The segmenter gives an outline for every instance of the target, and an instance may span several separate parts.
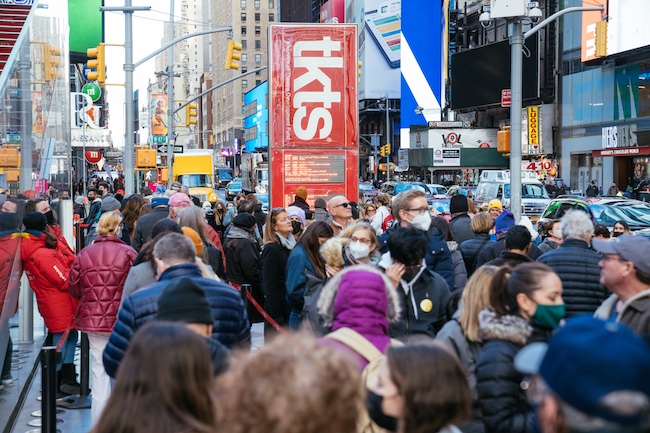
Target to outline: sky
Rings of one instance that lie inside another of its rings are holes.
[[[133,59],[134,63],[160,48],[164,30],[163,23],[169,20],[170,2],[154,2],[150,0],[132,0],[133,6],[152,6],[151,11],[133,13]],[[123,86],[106,86],[110,113],[109,128],[112,132],[113,141],[116,147],[123,148],[124,144],[124,126],[125,90]],[[125,76],[123,68],[125,58],[125,52],[124,47],[114,47],[106,46],[107,83],[125,83]],[[124,14],[120,12],[105,12],[105,43],[112,44],[124,44],[125,40],[124,21]],[[155,57],[135,69],[134,75],[134,91],[139,89],[140,99],[140,110],[147,99],[146,94],[149,81],[155,82]],[[175,0],[174,5],[176,20],[180,20],[181,10],[181,0]],[[124,0],[105,0],[104,6],[124,6]]]

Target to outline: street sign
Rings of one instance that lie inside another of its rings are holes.
[[[153,137],[152,135],[152,143],[157,144],[163,144],[167,143],[167,137],[165,136],[154,135]]]
[[[510,107],[511,105],[511,89],[503,89],[501,93],[501,106],[504,107]]]
[[[7,131],[7,138],[8,142],[21,142],[21,135],[16,131]]]
[[[104,153],[105,158],[119,159],[123,157],[123,153],[120,151],[108,151]]]
[[[168,151],[168,146],[165,144],[160,144],[156,147],[158,152],[166,155]],[[183,153],[183,145],[173,145],[173,153]]]
[[[101,96],[101,89],[97,84],[93,83],[88,83],[84,85],[82,89],[82,93],[89,95],[91,97],[92,101],[97,101]]]

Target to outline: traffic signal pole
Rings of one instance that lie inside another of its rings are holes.
[[[168,181],[170,185],[173,180],[173,147],[172,143],[174,122],[173,103],[174,99],[173,66],[174,68],[173,57],[173,45],[169,47],[167,72],[168,76],[168,92],[167,111],[168,115],[167,132],[167,155]],[[169,40],[170,42],[174,40],[174,0],[170,0]]]

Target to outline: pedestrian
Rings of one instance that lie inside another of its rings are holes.
[[[70,267],[75,258],[75,254],[68,244],[63,235],[55,214],[46,200],[40,199],[37,200],[26,202],[25,211],[26,213],[33,212],[38,212],[43,214],[46,216],[47,222],[46,230],[56,237],[57,241],[56,245],[58,250],[62,255],[68,268]]]
[[[598,264],[600,268],[600,282],[613,293],[596,310],[594,316],[606,320],[614,320],[627,326],[638,335],[650,334],[650,260],[650,240],[641,236],[626,234],[609,241],[593,239],[592,244],[595,250],[603,254],[602,258]]]
[[[329,216],[327,209],[327,203],[323,197],[317,197],[315,201],[314,220],[317,221],[325,221]]]
[[[152,196],[151,203],[152,212],[139,218],[135,228],[132,245],[134,249],[139,252],[143,245],[147,243],[151,238],[151,233],[154,225],[162,219],[169,217],[169,210],[168,206],[169,200],[164,191],[165,191],[164,186],[159,186],[156,191],[156,193]]]
[[[226,212],[226,205],[221,201],[219,201],[214,204],[214,220],[215,226],[213,227],[219,236],[223,244],[224,233],[226,229],[226,225],[224,224],[224,220]]]
[[[626,198],[630,199],[634,199],[633,187],[631,185],[627,185],[625,193],[622,195]]]
[[[87,216],[84,223],[91,225],[97,218],[97,216],[100,212],[102,198],[99,196],[98,192],[95,188],[91,188],[87,190],[87,197],[90,204],[90,208]]]
[[[290,255],[286,267],[286,280],[287,300],[291,310],[289,322],[291,331],[298,331],[302,321],[301,316],[304,304],[304,294],[307,287],[322,285],[325,278],[325,264],[320,254],[320,248],[322,244],[333,236],[332,228],[326,222],[316,221],[309,225]]]
[[[115,213],[121,216],[121,205],[119,201],[113,197],[107,196],[102,200],[101,207],[101,211],[99,215],[100,217],[106,213]],[[122,224],[120,232],[120,238],[125,244],[130,245],[131,243],[131,239],[130,232],[122,220]],[[86,245],[90,245],[94,241],[98,234],[97,227],[98,229],[98,222],[92,226],[92,229],[86,237],[85,241]]]
[[[619,190],[615,182],[614,181],[610,187],[609,187],[607,191],[606,196],[615,197],[619,192]]]
[[[79,394],[80,388],[76,378],[74,367],[74,353],[76,348],[77,336],[74,318],[77,302],[68,291],[68,279],[69,269],[63,256],[57,249],[56,245],[57,241],[55,236],[46,229],[47,221],[46,216],[38,212],[26,213],[23,219],[23,223],[25,227],[21,240],[21,255],[23,268],[36,297],[39,313],[43,318],[45,325],[53,337],[53,345],[57,345],[68,328],[69,333],[61,348],[61,360],[57,364],[57,393],[61,392],[65,395]]]
[[[201,252],[196,254],[202,259],[203,263],[211,267],[213,272],[224,282],[227,278],[224,266],[223,254],[220,249],[215,246],[207,239],[205,214],[199,207],[191,206],[182,209],[177,215],[176,221],[181,227],[189,227],[199,236],[201,245]]]
[[[468,275],[462,254],[459,249],[459,245],[455,238],[455,237],[451,230],[450,223],[448,223],[444,217],[434,217],[431,224],[439,228],[444,234],[444,238],[451,254],[452,263],[454,267],[454,290],[461,290],[466,286]],[[465,196],[458,195],[458,197],[463,197]]]
[[[18,252],[21,240],[21,234],[18,229],[18,219],[16,214],[8,212],[0,212],[0,262],[2,265],[0,268],[0,312],[4,312],[3,317],[10,317],[14,316],[18,309],[18,297],[20,289],[20,285],[21,275],[23,271],[20,254]],[[7,342],[6,351],[4,359],[0,358],[1,371],[0,378],[0,391],[6,386],[11,386],[14,380],[11,373],[13,347],[11,336],[7,333]],[[0,202],[2,197],[7,197],[3,194],[0,194]],[[5,321],[3,326],[7,326]]]
[[[144,326],[135,335],[124,358],[123,364],[116,379],[113,390],[104,410],[92,433],[132,432],[153,433],[174,433],[185,431],[208,433],[216,430],[213,387],[214,379],[209,351],[203,338],[180,323],[154,322]]]
[[[290,309],[287,301],[286,280],[286,268],[289,257],[296,244],[296,240],[292,234],[293,228],[287,212],[282,208],[275,208],[268,212],[265,227],[265,243],[261,255],[261,271],[262,291],[265,298],[264,309],[278,325],[288,328]]]
[[[546,223],[544,230],[546,234],[546,237],[539,247],[543,254],[549,251],[557,249],[562,243],[562,234],[560,228],[560,219],[556,219]]]
[[[484,265],[475,272],[469,280],[462,293],[462,297],[459,308],[442,328],[436,336],[436,340],[444,344],[456,354],[461,362],[467,374],[467,379],[472,395],[472,417],[467,423],[459,427],[465,433],[481,433],[485,431],[476,385],[476,364],[483,342],[478,335],[479,325],[479,313],[489,307],[490,291],[489,291],[492,279],[498,268],[493,266]]]
[[[330,224],[334,234],[334,236],[338,235],[341,231],[348,227],[353,221],[352,214],[352,208],[350,202],[345,196],[339,195],[331,198],[328,205],[329,213],[331,217]]]
[[[499,214],[499,215],[495,221],[495,232],[498,238],[496,242],[486,247],[480,255],[479,255],[476,266],[479,267],[491,260],[497,258],[506,248],[505,244],[506,234],[509,229],[515,225],[514,215],[509,210],[505,210]],[[536,260],[541,254],[540,248],[533,244],[528,251],[527,256],[533,260]]]
[[[392,210],[396,223],[389,229],[385,230],[383,234],[378,238],[380,243],[380,251],[385,254],[388,249],[387,242],[392,232],[399,227],[404,228],[414,227],[427,235],[427,245],[425,261],[429,269],[443,277],[451,292],[454,288],[454,270],[450,252],[441,230],[437,227],[431,225],[431,218],[424,192],[418,190],[410,189],[400,193],[393,199]]]
[[[363,215],[363,221],[367,223],[371,224],[377,212],[376,210],[376,206],[372,203],[370,202],[365,205]]]
[[[232,218],[237,214],[239,202],[242,200],[246,200],[246,195],[242,193],[239,193],[232,202],[233,206],[229,206],[223,222],[225,226],[229,226],[232,221]]]
[[[211,266],[207,263],[207,254],[204,250],[204,245],[198,233],[190,227],[185,226],[181,228],[183,235],[189,238],[192,242],[196,250],[197,256],[195,263],[200,269],[202,277],[218,281],[223,281],[214,271]]]
[[[258,239],[263,239],[264,233],[263,228],[264,230],[264,225],[266,221],[267,214],[263,212],[262,207],[263,205],[261,201],[256,199],[254,202],[254,212],[253,214],[256,220],[257,229],[258,231],[257,236],[258,234]]]
[[[560,229],[563,241],[560,247],[545,254],[537,259],[538,262],[548,265],[556,272],[563,284],[563,298],[566,303],[567,317],[583,313],[593,313],[598,307],[611,293],[599,282],[600,276],[599,262],[602,257],[588,246],[592,242],[593,224],[589,215],[582,211],[574,210],[566,213],[560,220]]]
[[[474,200],[468,196],[467,198],[468,208],[468,215],[472,218],[473,218],[479,213],[476,207]],[[469,193],[472,190],[468,190]]]
[[[527,255],[532,245],[530,232],[526,227],[519,225],[509,227],[505,237],[505,249],[501,251],[498,257],[487,262],[484,264],[498,267],[501,266],[508,266],[514,268],[524,263],[530,263],[533,261]]]
[[[104,365],[107,373],[114,378],[135,331],[148,321],[153,319],[157,312],[157,302],[165,287],[176,279],[186,277],[191,278],[206,292],[213,314],[214,321],[213,336],[229,348],[249,341],[249,325],[244,306],[239,293],[228,285],[211,279],[203,278],[200,269],[196,264],[196,250],[191,240],[183,235],[175,233],[169,233],[156,242],[153,253],[159,277],[158,282],[132,293],[122,303],[115,326],[103,355]]]
[[[471,219],[468,213],[468,202],[466,197],[460,193],[451,197],[450,202],[450,213],[452,218],[449,222],[449,225],[454,238],[459,244],[465,241],[473,238],[473,232],[471,229]]]
[[[295,198],[293,202],[288,205],[288,207],[295,206],[301,208],[305,213],[306,219],[312,219],[314,212],[310,208],[309,204],[307,203],[308,193],[307,189],[303,186],[299,186],[295,192]]]
[[[390,196],[385,193],[381,193],[376,196],[377,212],[371,224],[379,236],[383,233],[382,226],[385,219],[390,215],[390,210],[387,208],[390,204]]]
[[[439,343],[420,342],[399,347],[391,347],[379,369],[379,381],[374,392],[370,394],[368,404],[371,418],[393,418],[397,433],[425,432],[438,433],[461,433],[455,424],[461,424],[469,418],[471,406],[471,394],[462,365],[454,354],[446,347]]]
[[[599,192],[598,188],[596,185],[596,181],[592,180],[589,184],[588,188],[586,190],[586,196],[589,197],[594,197],[598,196]]]
[[[611,238],[611,234],[609,230],[606,226],[601,224],[598,224],[594,226],[594,230],[592,235],[592,239],[601,239],[608,240]]]
[[[292,232],[297,242],[299,241],[307,227],[306,223],[306,219],[304,211],[300,208],[293,206],[286,208],[286,212],[292,223]]]
[[[81,220],[85,219],[86,214],[86,210],[84,205],[87,200],[87,198],[82,195],[77,195],[75,198],[73,208],[73,214],[78,215]]]
[[[630,228],[627,222],[623,220],[618,220],[620,221],[616,221],[613,227],[612,234],[613,237],[617,237],[623,234],[629,234],[631,233]]]
[[[492,229],[489,234],[490,234],[490,239],[497,242],[498,237],[496,233],[496,220],[503,211],[503,207],[501,201],[497,199],[492,199],[488,204],[488,212],[492,219],[494,223]]]
[[[468,277],[472,275],[477,268],[478,259],[485,248],[495,243],[490,237],[489,233],[494,224],[492,218],[488,213],[483,212],[476,215],[471,222],[471,228],[474,233],[473,238],[460,244],[459,249],[462,255],[465,265]]]
[[[518,353],[514,363],[521,372],[534,377],[527,381],[529,398],[534,404],[537,421],[536,431],[543,433],[614,432],[640,433],[650,431],[650,420],[647,415],[650,405],[650,382],[647,377],[647,369],[650,364],[650,350],[647,344],[624,326],[595,319],[588,316],[580,316],[569,320],[546,344],[531,345]]]
[[[169,218],[173,219],[177,219],[177,214],[184,208],[189,207],[194,205],[191,200],[187,194],[181,192],[177,192],[169,197]]]
[[[313,340],[304,336],[281,335],[252,353],[243,351],[235,354],[231,361],[229,370],[220,377],[216,385],[218,426],[220,431],[231,433],[356,433],[363,403],[363,395],[359,380],[358,368],[348,355],[337,350],[317,343]]]
[[[514,368],[513,359],[517,352],[526,345],[535,342],[545,341],[553,329],[557,327],[565,313],[562,297],[562,283],[552,269],[540,263],[526,263],[513,270],[507,267],[500,268],[494,275],[490,289],[490,307],[479,314],[479,330],[478,335],[484,343],[476,364],[477,388],[486,432],[533,433],[534,418],[530,405],[520,384],[525,377]]]
[[[140,216],[140,212],[145,203],[144,199],[140,195],[133,194],[127,199],[125,208],[123,213],[124,215],[124,223],[128,231],[130,241],[132,242],[135,231],[135,227]]]
[[[381,259],[381,254],[377,251],[378,241],[373,228],[369,224],[362,222],[357,222],[347,228],[338,235],[324,242],[320,249],[320,253],[325,262],[326,277],[330,278],[343,268],[360,264],[378,264]]]
[[[136,251],[119,239],[122,225],[122,216],[112,212],[106,212],[100,218],[98,228],[98,236],[93,244],[81,250],[70,268],[68,290],[73,298],[80,300],[76,317],[76,329],[87,333],[92,357],[92,380],[93,386],[91,410],[91,417],[93,424],[97,422],[110,394],[110,377],[106,374],[102,361],[102,354],[115,323],[125,281],[133,262],[137,256]]]
[[[386,274],[398,289],[401,313],[398,321],[391,324],[390,331],[391,337],[408,341],[415,335],[423,335],[433,338],[447,320],[446,308],[449,301],[450,291],[446,281],[438,274],[430,270],[424,260],[427,250],[427,238],[423,231],[413,227],[409,228],[400,227],[391,231],[388,243],[390,253],[383,256],[379,266],[386,270]]]

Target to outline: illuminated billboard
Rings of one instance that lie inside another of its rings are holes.
[[[245,114],[244,125],[245,129],[244,134],[244,143],[246,152],[252,152],[260,148],[268,148],[268,137],[267,133],[268,123],[268,110],[267,106],[268,86],[268,81],[261,84],[245,94],[244,101],[244,108]]]
[[[648,24],[648,0],[609,0],[607,8],[605,12],[608,16],[607,56],[612,55],[650,45],[650,27]]]
[[[295,189],[304,183],[308,191],[307,201],[312,204],[318,196],[327,199],[335,195],[345,195],[350,200],[357,199],[358,183],[358,142],[357,53],[357,26],[348,24],[314,25],[292,24],[269,25],[269,114],[270,207],[286,206],[294,200]]]
[[[152,98],[150,104],[152,124],[152,135],[157,136],[162,136],[167,135],[167,94],[151,94]]]

